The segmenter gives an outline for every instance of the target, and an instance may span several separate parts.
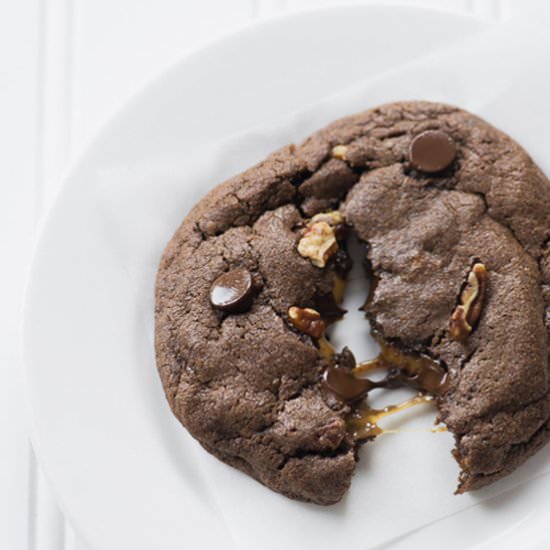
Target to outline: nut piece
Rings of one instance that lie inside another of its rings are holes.
[[[328,212],[324,212],[314,215],[311,219],[310,223],[314,223],[322,221],[327,223],[333,227],[344,223],[344,219],[342,215],[339,211],[330,211]]]
[[[472,331],[480,316],[483,304],[484,296],[487,285],[488,277],[488,273],[484,264],[478,262],[474,264],[468,275],[467,283],[460,296],[460,302],[452,313],[450,324],[450,334],[451,338],[458,341],[462,341],[466,339]]]
[[[338,241],[344,240],[347,234],[347,229],[344,222],[344,218],[342,214],[338,211],[328,211],[326,212],[322,212],[314,215],[308,223],[308,225],[318,222],[322,221],[328,223],[334,229],[334,233],[337,240]]]
[[[305,258],[309,258],[315,267],[323,268],[331,256],[335,254],[338,250],[338,245],[333,227],[324,221],[318,221],[309,225],[298,243],[298,251],[301,256]]]
[[[348,150],[347,146],[343,145],[337,145],[332,149],[331,154],[331,156],[338,159],[346,161],[347,159],[346,155]]]
[[[293,325],[295,327],[302,332],[314,338],[319,339],[323,334],[325,328],[325,324],[320,315],[317,311],[311,308],[302,308],[295,306],[291,306],[288,311],[288,315],[289,319]]]

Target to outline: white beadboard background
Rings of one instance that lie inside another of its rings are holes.
[[[3,257],[0,274],[0,391],[0,550],[87,550],[60,512],[35,457],[27,435],[25,406],[20,363],[19,328],[24,282],[38,224],[59,187],[61,177],[68,163],[94,133],[136,89],[187,51],[250,22],[282,13],[344,3],[336,0],[0,0],[0,224],[0,251]],[[550,2],[543,0],[401,0],[400,4],[426,6],[459,13],[471,13],[496,21],[512,18],[527,10],[533,18],[542,10],[550,11]]]

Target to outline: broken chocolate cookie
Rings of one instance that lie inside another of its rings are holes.
[[[459,493],[484,486],[511,472],[550,439],[550,397],[548,371],[550,327],[550,183],[519,144],[477,117],[453,106],[425,102],[402,102],[385,105],[338,121],[312,135],[301,144],[280,149],[258,165],[215,188],[189,214],[167,246],[159,268],[156,290],[156,360],[168,401],[175,415],[208,452],[291,498],[329,505],[340,500],[349,487],[361,444],[379,435],[378,418],[427,399],[437,404],[440,419],[457,440],[454,455],[460,467]],[[339,308],[348,261],[345,240],[346,228],[365,244],[372,288],[364,310],[383,352],[377,360],[356,365],[351,353],[332,350],[324,335],[324,328],[345,313]],[[391,388],[404,383],[421,391],[410,403],[378,412],[369,408],[365,397],[373,387]],[[387,377],[375,383],[365,378],[373,366],[387,368]]]

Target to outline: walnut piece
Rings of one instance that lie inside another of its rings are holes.
[[[335,146],[334,146],[331,152],[331,156],[338,159],[346,161],[347,157],[346,156],[348,148],[344,145],[337,145]]]
[[[330,211],[328,212],[324,212],[314,215],[311,219],[310,223],[314,223],[322,221],[327,223],[333,227],[338,225],[342,225],[344,223],[344,219],[342,215],[339,211]]]
[[[308,225],[303,235],[299,241],[297,249],[300,255],[305,258],[309,258],[315,267],[323,268],[332,255],[338,251],[338,245],[333,227],[325,221],[317,221]]]
[[[460,296],[460,302],[452,313],[450,324],[450,334],[451,338],[458,341],[462,341],[466,339],[472,331],[480,316],[482,310],[483,302],[488,280],[488,273],[484,264],[477,262],[473,266],[468,275],[467,282]]]
[[[288,311],[288,315],[289,319],[293,325],[295,327],[302,332],[314,338],[319,339],[323,334],[325,328],[325,324],[321,317],[320,313],[314,309],[310,308],[302,308],[295,306],[291,306]]]

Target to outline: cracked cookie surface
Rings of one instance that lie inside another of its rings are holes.
[[[318,297],[331,294],[338,272],[336,261],[319,268],[296,250],[308,217],[336,208],[366,247],[375,286],[365,310],[377,337],[410,352],[423,353],[443,363],[448,371],[447,390],[436,398],[440,417],[456,438],[455,456],[461,468],[458,491],[474,490],[507,474],[540,448],[550,437],[550,400],[548,374],[550,323],[550,183],[518,144],[482,120],[453,106],[422,102],[401,102],[387,105],[337,121],[300,144],[281,149],[256,166],[213,189],[189,214],[166,248],[159,268],[156,292],[156,350],[158,367],[171,409],[189,431],[209,452],[289,497],[324,504],[338,502],[349,486],[357,458],[357,443],[345,429],[350,406],[328,391],[321,380],[328,363],[312,337],[295,329],[286,316],[290,307],[315,308]],[[449,321],[473,261],[482,261],[490,274],[483,308],[475,329],[463,342],[449,336]],[[424,131],[444,131],[456,144],[456,156],[450,166],[435,174],[416,171],[408,159],[411,141]],[[253,297],[248,310],[234,314],[213,308],[208,298],[212,284],[221,274],[237,268],[244,268],[252,275]]]

